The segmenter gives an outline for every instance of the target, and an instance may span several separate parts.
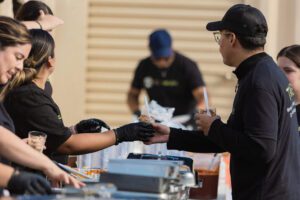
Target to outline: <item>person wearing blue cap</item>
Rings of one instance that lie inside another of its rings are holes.
[[[180,129],[169,128],[159,124],[154,124],[157,134],[149,143],[167,142],[167,148],[197,152],[231,152],[230,167],[232,186],[232,196],[234,200],[296,200],[300,198],[300,175],[299,171],[300,163],[300,144],[295,104],[294,92],[285,75],[270,56],[264,52],[268,27],[264,15],[257,9],[249,5],[238,4],[231,7],[226,13],[221,21],[207,23],[206,29],[210,31],[214,31],[215,39],[219,46],[219,50],[223,58],[224,64],[235,68],[234,73],[238,80],[236,93],[231,114],[227,123],[223,123],[219,116],[213,117],[206,114],[196,114],[195,119],[200,131],[184,131]]]
[[[177,116],[179,115],[192,114],[198,105],[203,103],[203,87],[205,84],[196,62],[195,62],[176,51],[173,50],[172,45],[172,38],[166,29],[157,29],[149,35],[149,48],[151,52],[151,56],[141,60],[138,65],[135,71],[134,77],[132,81],[127,100],[130,110],[138,116],[140,113],[139,103],[138,99],[142,89],[146,90],[150,100],[156,100],[161,106],[168,107],[174,107],[175,109],[174,115]]]

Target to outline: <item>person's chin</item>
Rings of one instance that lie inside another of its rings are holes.
[[[7,77],[2,77],[4,76],[0,77],[0,85],[4,85],[8,83],[7,82],[9,81],[9,78]]]

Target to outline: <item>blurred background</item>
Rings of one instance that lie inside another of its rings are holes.
[[[85,118],[94,117],[102,119],[113,127],[121,125],[132,121],[132,116],[126,103],[126,94],[130,86],[130,82],[133,76],[133,72],[139,60],[144,57],[149,55],[148,46],[148,36],[154,29],[165,28],[169,30],[173,38],[173,47],[197,62],[204,76],[210,96],[211,104],[217,108],[217,112],[225,121],[230,114],[235,90],[236,79],[231,72],[235,69],[224,65],[212,33],[205,30],[207,22],[221,19],[228,8],[234,4],[239,3],[249,4],[260,9],[267,18],[269,29],[266,51],[274,58],[281,47],[300,42],[300,25],[297,21],[300,17],[300,0],[294,0],[183,0],[71,0],[42,0],[53,9],[55,15],[64,20],[64,24],[56,29],[53,34],[56,42],[56,70],[51,78],[54,90],[54,99],[60,107],[65,125],[71,125]],[[0,5],[0,15],[12,16],[12,0],[5,0]]]

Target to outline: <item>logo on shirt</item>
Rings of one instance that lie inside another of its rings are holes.
[[[167,87],[174,87],[178,86],[178,81],[174,80],[163,80],[161,83],[162,86]]]
[[[179,84],[180,83],[176,80],[164,80],[154,79],[151,77],[145,77],[143,81],[144,86],[147,90],[148,89],[154,86],[172,87],[177,87]]]
[[[293,98],[295,94],[293,88],[292,89],[291,84],[288,84],[288,88],[287,86],[286,91],[287,92],[290,99],[291,101],[292,99]]]
[[[143,81],[144,83],[144,87],[148,89],[152,87],[153,86],[153,82],[154,82],[152,78],[150,77],[145,77]]]

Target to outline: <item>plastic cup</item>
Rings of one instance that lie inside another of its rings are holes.
[[[189,193],[189,198],[192,199],[215,199],[217,198],[218,190],[219,170],[220,162],[220,155],[212,154],[192,154],[192,156],[194,163],[194,168],[195,172],[197,172],[198,179],[198,183],[195,187],[191,187]]]
[[[213,118],[213,116],[216,116],[216,108],[214,107],[209,107],[209,112]],[[199,109],[199,113],[202,114],[207,114],[207,110],[205,109]]]
[[[215,199],[217,198],[218,186],[219,172],[219,168],[215,169],[217,170],[209,170],[195,169],[196,172],[197,170],[198,178],[198,182],[199,182],[197,187],[190,188],[190,199]]]
[[[141,114],[139,118],[139,121],[142,122],[148,123],[151,124],[155,122],[154,118],[151,117],[147,115],[143,114]]]
[[[43,152],[47,136],[45,133],[38,131],[30,131],[28,134],[28,145],[29,145],[33,148],[39,152]]]

